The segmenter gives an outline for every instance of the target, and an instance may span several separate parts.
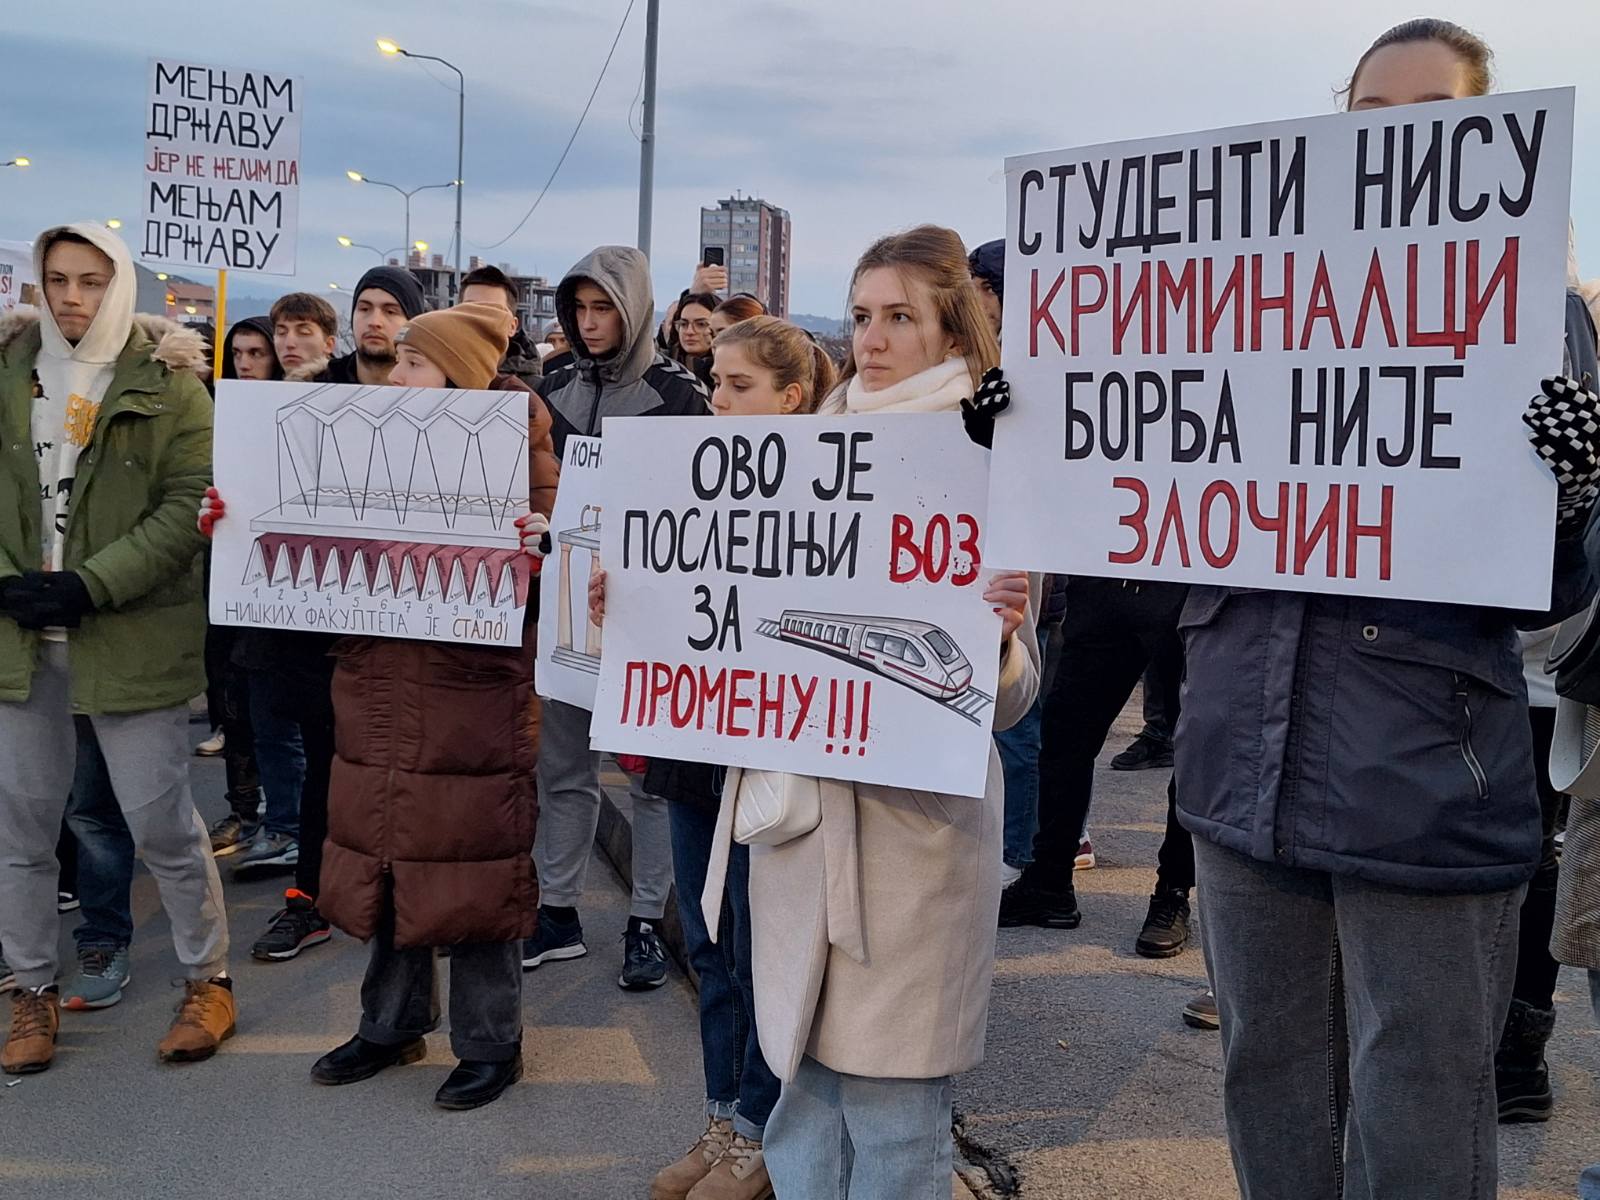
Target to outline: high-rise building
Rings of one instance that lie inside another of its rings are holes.
[[[729,278],[729,294],[746,292],[756,296],[774,316],[787,317],[789,310],[791,243],[791,220],[788,212],[761,199],[734,197],[718,201],[717,208],[701,208],[701,247],[723,247]]]

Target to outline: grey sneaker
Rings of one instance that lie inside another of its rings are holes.
[[[263,829],[258,831],[254,839],[239,855],[234,865],[235,873],[264,868],[296,866],[298,862],[298,843],[296,839],[283,834],[272,833]]]
[[[259,830],[259,824],[246,824],[238,815],[230,813],[213,824],[208,831],[213,854],[218,858],[244,851],[252,842]]]
[[[1214,992],[1209,988],[1185,1004],[1182,1012],[1182,1017],[1185,1023],[1194,1028],[1208,1030],[1220,1030],[1220,1019]]]
[[[83,947],[78,950],[79,969],[77,973],[61,990],[61,1007],[73,1011],[83,1011],[107,1008],[118,1003],[131,978],[128,948]]]

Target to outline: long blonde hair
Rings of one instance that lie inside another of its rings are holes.
[[[811,413],[834,386],[836,369],[826,352],[806,331],[787,321],[768,315],[759,315],[738,322],[719,333],[713,341],[713,353],[720,348],[740,346],[756,365],[772,373],[775,390],[781,391],[794,384],[799,384],[802,390],[801,413]]]
[[[927,284],[931,292],[940,325],[966,360],[974,389],[979,386],[983,372],[999,364],[999,345],[979,301],[968,265],[966,247],[952,229],[926,224],[878,239],[860,258],[851,277],[851,295],[860,277],[870,269],[889,268]],[[853,344],[837,382],[845,386],[857,373]]]

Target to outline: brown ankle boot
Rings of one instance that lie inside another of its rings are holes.
[[[60,1012],[59,993],[53,990],[43,992],[25,989],[14,993],[10,1032],[0,1056],[0,1068],[7,1074],[18,1075],[42,1072],[51,1065],[59,1028]]]
[[[692,1188],[686,1200],[771,1200],[773,1189],[766,1169],[761,1145],[735,1133],[729,1145],[707,1176]]]
[[[657,1174],[651,1185],[650,1200],[685,1200],[692,1188],[707,1176],[733,1140],[732,1122],[726,1119],[710,1118],[705,1132],[682,1158]]]
[[[158,1049],[159,1058],[165,1062],[192,1062],[207,1059],[215,1053],[221,1042],[235,1033],[235,1003],[231,989],[218,981],[185,981],[184,997],[178,1008],[178,1015]]]

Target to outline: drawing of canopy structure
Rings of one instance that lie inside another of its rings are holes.
[[[269,585],[494,604],[527,601],[528,569],[513,522],[528,506],[526,398],[518,393],[339,385],[314,386],[277,410],[275,444],[279,503],[251,521],[256,538],[246,582],[265,578]]]
[[[602,630],[588,618],[587,591],[590,572],[598,565],[602,508],[590,505],[581,509],[578,526],[558,532],[559,557],[558,562],[559,577],[558,642],[551,654],[555,662],[598,675],[600,667]],[[584,640],[581,650],[575,644],[574,607],[583,614]],[[573,561],[575,550],[582,555],[576,570]]]

